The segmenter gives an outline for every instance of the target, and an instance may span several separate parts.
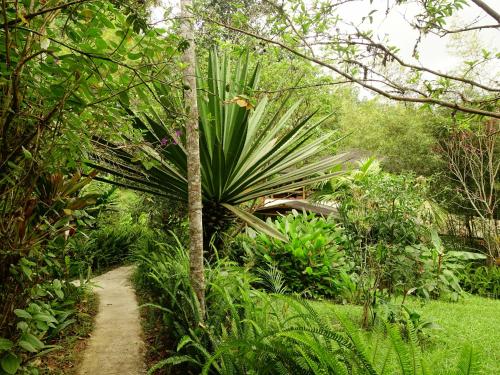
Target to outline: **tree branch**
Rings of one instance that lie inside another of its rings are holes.
[[[493,9],[481,0],[472,0],[476,5],[482,9],[489,15],[496,20],[497,23],[500,24],[500,14],[498,13]]]
[[[449,34],[465,32],[471,31],[478,30],[493,28],[498,29],[500,28],[500,24],[493,24],[489,25],[477,26],[463,28],[459,29],[449,30],[441,28],[442,32],[440,35],[443,36],[447,34]]]
[[[388,55],[392,57],[402,66],[412,69],[426,72],[434,75],[440,77],[465,83],[478,87],[484,90],[495,92],[500,92],[500,88],[495,88],[486,86],[477,82],[464,78],[457,77],[444,74],[434,70],[428,68],[407,63],[394,53],[385,46],[381,44],[374,41],[366,35],[362,34],[358,29],[357,31],[360,37],[368,41],[370,45],[379,49]]]
[[[96,1],[94,0],[77,0],[67,3],[63,4],[49,8],[43,9],[39,11],[32,13],[26,15],[22,17],[17,17],[16,19],[6,22],[1,25],[3,28],[7,26],[14,26],[21,22],[28,21],[38,16],[58,10],[64,9],[71,6],[87,2]]]
[[[381,95],[389,99],[397,101],[419,103],[437,105],[466,113],[497,118],[500,118],[500,112],[494,112],[471,107],[467,107],[460,104],[434,98],[424,97],[411,97],[394,95],[381,89],[371,85],[345,72],[331,64],[314,57],[309,56],[278,41],[256,34],[252,32],[235,27],[207,17],[200,16],[202,19],[225,28],[263,41],[280,47],[288,51],[297,56],[317,64],[333,71],[343,77],[371,91]]]

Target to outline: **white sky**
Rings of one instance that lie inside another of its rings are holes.
[[[370,1],[362,0],[357,2],[347,3],[339,8],[339,14],[343,19],[357,23],[373,9],[380,9],[373,16],[374,20],[373,25],[366,26],[375,31],[377,36],[382,37],[387,34],[392,45],[396,45],[400,50],[399,55],[406,60],[412,60],[411,55],[418,33],[410,27],[405,19],[412,19],[418,6],[410,2],[398,8],[398,12],[391,12],[388,17],[384,14],[387,0],[374,0],[370,6]],[[442,71],[449,71],[456,67],[459,60],[455,54],[449,49],[450,37],[441,38],[435,35],[427,35],[421,42],[419,47],[420,61],[423,65],[429,68]],[[455,14],[451,25],[446,26],[451,29],[465,25],[481,16],[477,24],[495,24],[494,20],[475,5],[471,4]],[[480,40],[486,47],[498,51],[500,46],[500,30],[486,29],[478,33]],[[179,5],[179,0],[162,0],[163,6],[155,7],[152,13],[153,21],[163,20],[164,6],[172,7],[178,11]],[[500,13],[500,0],[484,0],[491,7]],[[500,70],[497,62],[495,71]],[[404,9],[406,14],[401,14]]]
[[[415,4],[409,3],[398,8],[398,12],[391,12],[387,18],[384,12],[386,0],[374,0],[371,7],[368,1],[349,3],[342,8],[342,16],[353,21],[359,20],[372,9],[381,9],[373,14],[374,24],[370,26],[372,30],[376,30],[379,36],[388,35],[391,43],[397,46],[401,49],[400,55],[406,59],[411,57],[413,47],[418,36],[418,32],[410,27],[405,19],[412,19],[418,8]],[[449,48],[450,36],[442,38],[429,33],[421,42],[419,46],[420,60],[423,65],[440,70],[448,70],[459,61]],[[447,28],[451,29],[463,27],[469,23],[479,18],[477,25],[495,24],[494,20],[473,3],[455,14]],[[480,40],[488,47],[499,49],[500,31],[493,29],[486,29],[478,32]],[[500,1],[487,0],[486,2],[493,8],[500,11]]]

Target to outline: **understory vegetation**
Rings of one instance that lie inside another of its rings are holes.
[[[79,354],[91,332],[98,306],[91,279],[116,267],[132,264],[147,346],[147,366],[150,374],[422,374],[500,374],[500,337],[498,333],[500,302],[500,172],[499,51],[497,45],[500,17],[497,9],[479,0],[354,1],[306,0],[184,0],[177,2],[145,0],[3,0],[0,10],[0,375],[74,374],[77,370]]]
[[[190,283],[188,251],[173,232],[161,240],[153,240],[135,252],[137,266],[135,282],[141,295],[148,325],[161,333],[152,346],[150,373],[324,373],[392,373],[428,374],[471,373],[486,374],[496,371],[498,356],[495,352],[495,338],[487,339],[488,344],[471,345],[479,336],[486,338],[494,327],[498,302],[466,296],[476,272],[495,272],[496,268],[477,266],[487,258],[482,253],[442,239],[438,233],[444,213],[429,197],[428,180],[407,174],[395,175],[384,172],[376,160],[371,159],[361,163],[352,170],[319,186],[315,195],[316,201],[338,201],[338,214],[327,217],[296,211],[268,220],[268,224],[288,238],[287,242],[250,228],[233,239],[228,239],[222,252],[215,249],[216,258],[207,264],[205,276],[207,312],[203,323],[198,313],[197,300]],[[483,282],[473,283],[478,288],[486,286],[481,295],[493,297],[489,292],[497,287],[483,274]],[[472,329],[458,329],[466,320]]]
[[[324,373],[365,373],[369,374],[400,373],[416,374],[425,373],[439,374],[450,373],[487,373],[496,367],[494,348],[483,354],[473,351],[465,337],[457,341],[450,339],[452,357],[436,348],[447,336],[439,331],[436,335],[416,311],[418,304],[414,298],[405,305],[394,302],[392,314],[402,305],[407,313],[396,319],[380,318],[370,332],[359,329],[361,311],[352,305],[335,305],[330,302],[312,302],[300,296],[287,293],[283,279],[275,274],[266,274],[259,277],[228,259],[219,259],[207,268],[207,318],[201,325],[197,311],[197,299],[189,284],[189,262],[187,251],[176,239],[163,243],[153,242],[137,253],[138,265],[134,281],[146,300],[142,307],[149,310],[148,319],[157,322],[162,329],[158,335],[166,340],[157,343],[170,343],[170,349],[163,353],[168,356],[151,367],[150,374],[175,372],[175,366],[182,365],[181,373]],[[492,301],[482,323],[482,334],[487,336],[488,319],[493,318],[499,302]],[[429,310],[449,309],[444,302],[430,302]],[[459,354],[455,349],[458,341],[463,347]],[[449,312],[441,311],[441,319]],[[451,327],[439,327],[440,331]],[[426,358],[430,352],[432,360]],[[458,316],[455,324],[460,324]]]

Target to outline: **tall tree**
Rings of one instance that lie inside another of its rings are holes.
[[[190,242],[190,273],[192,286],[197,296],[199,303],[200,317],[202,321],[205,311],[204,293],[205,289],[203,254],[202,198],[198,119],[196,75],[196,64],[193,16],[191,10],[193,5],[191,0],[181,0],[181,34],[187,43],[183,54],[184,72],[183,76],[185,97],[187,169],[188,185],[188,207]]]

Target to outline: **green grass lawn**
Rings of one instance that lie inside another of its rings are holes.
[[[423,348],[424,357],[433,373],[439,373],[446,370],[455,368],[461,351],[466,344],[472,344],[478,366],[478,373],[484,375],[493,375],[500,374],[500,300],[495,300],[473,296],[469,296],[455,303],[440,301],[429,301],[424,304],[420,301],[415,299],[408,301],[407,305],[422,314],[422,319],[431,320],[439,325],[442,329],[432,330],[430,340],[425,342]],[[360,322],[362,311],[361,306],[343,305],[336,305],[329,302],[319,302],[313,304],[322,315],[333,318],[333,311],[338,311],[347,315],[355,322]],[[376,331],[365,334],[371,345],[375,345],[376,341],[387,343],[381,332]]]

